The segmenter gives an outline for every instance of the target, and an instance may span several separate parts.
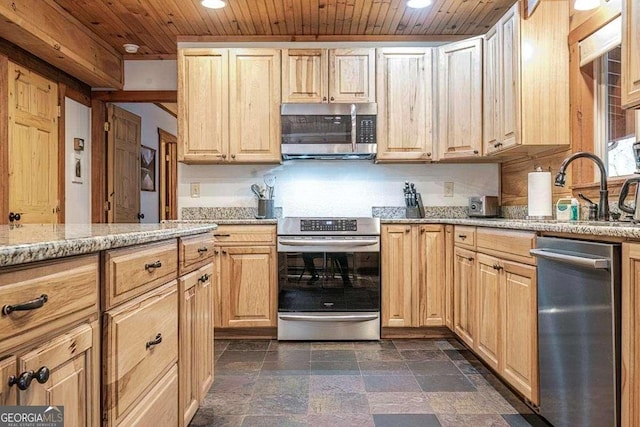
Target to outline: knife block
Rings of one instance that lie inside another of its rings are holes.
[[[419,206],[406,206],[405,211],[405,218],[425,218],[425,212],[423,204],[420,193],[416,193],[417,205]]]

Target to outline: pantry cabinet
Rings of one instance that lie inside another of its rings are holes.
[[[187,48],[178,50],[178,84],[179,160],[186,163],[278,163],[280,159],[280,49],[218,49]]]
[[[482,61],[483,41],[482,37],[476,37],[438,47],[438,127],[439,160],[443,160],[480,157],[482,153]]]
[[[316,102],[355,103],[362,103],[375,102],[375,49],[363,48],[352,49],[283,49],[282,84],[282,103],[312,103]]]
[[[524,20],[520,14],[520,4],[515,4],[485,35],[484,65],[483,118],[483,148],[485,155],[505,156],[514,157],[535,153],[557,147],[568,146],[570,138],[569,113],[569,55],[566,43],[569,30],[569,11],[565,1],[553,2],[541,2],[532,16]]]
[[[432,92],[433,83],[432,70],[432,48],[381,48],[377,49],[376,72],[378,103],[377,128],[377,142],[378,146],[377,161],[410,161],[429,160],[433,159],[432,112],[433,99]]]
[[[636,108],[640,107],[640,59],[638,53],[640,50],[640,4],[635,0],[623,0],[622,5],[622,102],[623,108]]]

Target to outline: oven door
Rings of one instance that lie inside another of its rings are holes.
[[[356,237],[294,237],[280,236],[278,240],[278,268],[279,312],[295,313],[300,312],[380,312],[380,245],[378,236]]]

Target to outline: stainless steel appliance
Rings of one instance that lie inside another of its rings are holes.
[[[468,215],[471,217],[496,217],[500,215],[500,208],[497,196],[474,196],[469,198],[469,211]]]
[[[374,102],[369,104],[282,104],[281,109],[281,149],[283,159],[371,159],[375,157],[376,151],[376,122],[377,106]]]
[[[620,422],[620,245],[555,238],[540,237],[531,253],[537,257],[538,339],[540,400],[540,414],[556,427],[570,426],[593,427],[618,426]]]
[[[277,251],[278,255],[278,340],[378,340],[380,336],[380,291],[381,287],[380,264],[380,224],[378,218],[286,218],[278,220]]]
[[[619,209],[627,213],[632,214],[633,222],[640,222],[640,195],[638,189],[638,185],[640,182],[640,176],[636,176],[626,180],[621,189],[618,204]],[[640,174],[640,141],[633,144],[634,155],[636,163],[636,174]],[[630,206],[625,203],[629,192],[629,186],[635,183],[636,185],[634,199],[634,205]]]

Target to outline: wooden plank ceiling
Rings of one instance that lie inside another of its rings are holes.
[[[405,0],[227,0],[227,5],[224,9],[213,10],[202,7],[199,0],[54,0],[61,6],[114,47],[124,54],[123,43],[134,43],[140,46],[139,55],[175,55],[177,36],[314,36],[318,35],[371,36],[476,35],[485,33],[516,0],[434,0],[432,5],[423,9],[412,9],[405,6]]]

